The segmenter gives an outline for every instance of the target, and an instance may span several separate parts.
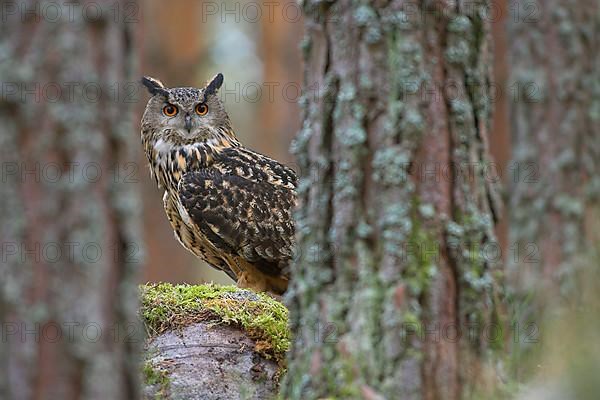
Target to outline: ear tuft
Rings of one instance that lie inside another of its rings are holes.
[[[205,92],[204,90],[204,95],[205,101],[207,95],[215,94],[220,87],[222,86],[224,79],[223,75],[219,72],[211,81],[206,87]]]
[[[144,76],[141,81],[141,82],[148,90],[152,95],[160,94],[164,96],[168,96],[168,93],[163,83],[159,80],[148,76]]]

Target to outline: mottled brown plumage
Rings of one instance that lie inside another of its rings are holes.
[[[296,200],[295,192],[296,178],[294,171],[280,163],[245,147],[237,140],[226,112],[216,93],[224,80],[219,73],[205,88],[165,88],[163,84],[152,78],[144,78],[143,82],[153,96],[148,103],[142,119],[142,140],[152,175],[160,188],[165,190],[163,200],[166,213],[177,238],[184,247],[214,267],[225,272],[241,286],[281,294],[286,290],[289,276],[288,267],[293,254],[294,242],[294,229],[292,213]]]

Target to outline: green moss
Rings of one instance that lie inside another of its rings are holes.
[[[428,289],[430,282],[437,272],[437,263],[439,255],[439,244],[434,238],[433,234],[427,230],[426,226],[423,224],[420,209],[421,205],[419,200],[414,198],[411,212],[411,229],[408,242],[409,246],[407,249],[407,264],[402,278],[415,295],[419,295]],[[426,210],[428,205],[424,205]]]
[[[141,286],[141,295],[142,305],[140,314],[151,337],[168,330],[178,330],[194,322],[211,321],[217,323],[232,324],[240,327],[246,331],[250,337],[256,341],[256,351],[267,358],[271,358],[282,364],[290,343],[290,334],[288,326],[288,310],[284,305],[265,294],[258,294],[232,286],[221,286],[212,284],[200,285],[176,285],[162,283]]]
[[[417,233],[411,237],[410,242],[417,244],[417,248],[408,252],[408,263],[403,277],[406,283],[414,295],[419,295],[428,289],[430,282],[437,272],[437,266],[435,262],[436,253],[438,252],[438,244],[434,242],[431,238],[425,234],[425,231],[417,231]]]
[[[157,386],[157,390],[155,395],[155,399],[162,399],[167,398],[167,394],[169,389],[170,384],[170,380],[167,371],[158,368],[154,366],[151,362],[147,361],[144,365],[143,370],[143,377],[145,385],[153,386]]]

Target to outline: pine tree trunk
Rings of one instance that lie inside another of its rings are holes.
[[[509,268],[511,281],[522,289],[536,287],[540,304],[560,297],[559,289],[563,289],[562,294],[572,293],[569,289],[573,272],[589,263],[590,250],[599,248],[600,212],[600,53],[600,6],[597,0],[552,0],[548,1],[519,1],[512,3],[509,30],[509,47],[511,71],[510,84],[511,101],[510,116],[512,127],[513,155],[510,184],[510,241],[516,253],[510,259]]]
[[[489,97],[491,55],[489,19],[485,18],[487,2],[368,2],[361,4],[347,1],[325,2],[305,1],[306,36],[303,45],[306,63],[303,126],[293,146],[301,170],[299,189],[300,205],[297,217],[298,253],[288,300],[295,341],[289,357],[289,368],[282,392],[285,399],[351,398],[457,399],[474,389],[485,376],[495,376],[487,361],[495,344],[501,342],[496,312],[500,257],[493,232],[497,201],[493,186],[495,174],[490,170],[487,145],[491,105]]]
[[[139,17],[136,2],[111,2],[98,3],[26,2],[3,2],[0,73],[3,89],[0,105],[2,180],[0,187],[0,236],[2,260],[0,271],[0,320],[2,324],[0,347],[0,399],[134,399],[140,397],[138,356],[143,335],[137,320],[137,281],[141,252],[139,238],[140,204],[135,192],[139,171],[131,161],[137,143],[131,110],[138,84],[133,79],[134,46],[131,31]]]

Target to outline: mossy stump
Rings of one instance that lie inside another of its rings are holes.
[[[289,345],[288,313],[285,306],[268,296],[230,286],[153,284],[141,286],[142,306],[140,312],[148,334],[146,359],[144,365],[145,399],[267,399],[276,397],[279,379],[284,367],[284,357]]]

